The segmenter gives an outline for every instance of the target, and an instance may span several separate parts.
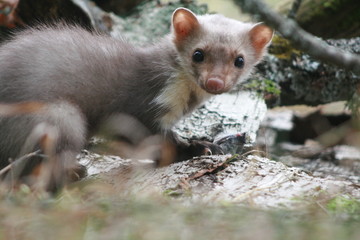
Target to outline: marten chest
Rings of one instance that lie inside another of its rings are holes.
[[[157,120],[160,124],[162,129],[166,130],[171,128],[175,124],[184,116],[190,113],[203,102],[208,99],[210,95],[196,84],[193,80],[189,79],[184,76],[180,76],[173,79],[166,84],[164,88],[154,100],[156,104],[166,109],[166,110]]]

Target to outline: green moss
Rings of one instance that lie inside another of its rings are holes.
[[[177,188],[173,188],[169,189],[166,189],[163,193],[164,196],[173,197],[179,197],[184,195],[184,191],[181,190]]]
[[[255,91],[256,92],[260,95],[264,96],[269,94],[277,96],[281,95],[280,94],[280,86],[275,82],[271,80],[267,79],[249,79],[243,86],[243,90]]]
[[[330,212],[334,214],[339,215],[345,214],[348,217],[358,221],[360,221],[360,201],[352,197],[345,195],[341,195],[343,196],[339,196],[332,199],[327,203],[326,207]]]
[[[358,91],[356,91],[353,95],[351,99],[347,102],[347,106],[351,111],[353,115],[354,116],[360,119],[360,92]]]
[[[271,45],[269,48],[269,53],[276,56],[277,58],[282,59],[291,59],[292,56],[301,54],[301,52],[293,47],[290,42],[286,39],[278,35],[274,35]]]

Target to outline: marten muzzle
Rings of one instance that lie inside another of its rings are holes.
[[[225,88],[225,83],[223,79],[216,77],[210,77],[210,78],[206,80],[205,85],[205,87],[204,85],[206,91],[213,94],[220,94],[226,91]]]

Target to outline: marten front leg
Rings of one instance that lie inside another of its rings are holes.
[[[224,153],[220,146],[216,144],[206,141],[195,140],[191,140],[189,143],[182,140],[173,132],[169,131],[166,136],[167,136],[167,140],[171,142],[170,143],[174,144],[176,151],[175,162],[177,162],[187,160],[197,156],[208,155],[219,155],[224,154]]]

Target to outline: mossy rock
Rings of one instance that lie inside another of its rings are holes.
[[[351,38],[360,36],[360,0],[304,0],[297,14],[296,19],[305,30],[315,35],[326,39],[331,38]]]
[[[116,26],[113,30],[113,34],[111,35],[124,37],[134,43],[142,44],[156,40],[168,33],[169,33],[171,24],[171,17],[174,10],[179,7],[185,7],[197,14],[205,14],[208,10],[207,5],[201,4],[196,4],[196,2],[190,1],[187,3],[182,3],[185,1],[175,1],[167,3],[159,4],[155,1],[148,2],[145,2],[139,5],[133,10],[131,14],[123,18],[113,18],[116,22]]]
[[[269,48],[269,53],[275,56],[280,59],[289,59],[294,55],[300,55],[301,53],[300,51],[292,46],[290,41],[284,38],[279,35],[275,34],[272,40],[271,44]]]

